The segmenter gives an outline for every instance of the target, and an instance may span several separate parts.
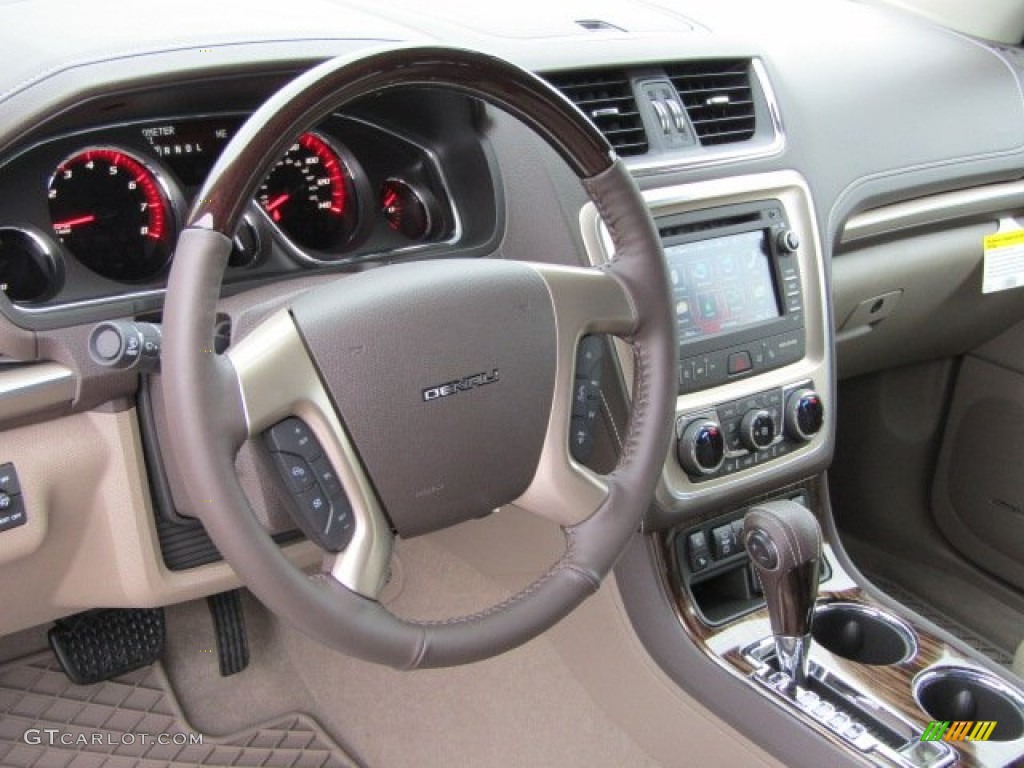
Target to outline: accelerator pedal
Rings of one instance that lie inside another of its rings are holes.
[[[63,671],[72,682],[79,685],[87,685],[108,680],[151,664],[161,656],[165,642],[165,621],[163,608],[151,609],[98,609],[59,620],[48,634],[49,643]]]
[[[236,589],[207,597],[208,606],[213,618],[221,677],[227,677],[243,670],[249,665],[249,650],[241,598],[241,589]]]

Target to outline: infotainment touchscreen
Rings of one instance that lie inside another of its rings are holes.
[[[762,229],[697,241],[667,246],[665,252],[673,293],[681,342],[728,332],[781,316],[773,278],[773,272],[766,232]]]

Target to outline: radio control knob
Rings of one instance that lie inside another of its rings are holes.
[[[794,230],[788,228],[778,232],[776,236],[776,244],[779,250],[784,253],[794,253],[799,249],[801,242],[798,234]]]
[[[819,394],[813,390],[806,388],[802,388],[793,392],[787,399],[785,411],[785,426],[787,433],[792,439],[802,442],[810,441],[821,429],[824,423],[824,406]]]
[[[677,458],[681,466],[692,476],[709,475],[718,470],[725,458],[725,442],[722,427],[717,421],[709,418],[695,420],[686,426],[677,444]]]
[[[766,448],[771,445],[777,435],[777,427],[775,419],[769,411],[761,409],[753,409],[746,412],[740,421],[740,438],[745,447],[751,451],[757,451]]]

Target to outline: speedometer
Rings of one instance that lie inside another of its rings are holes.
[[[257,192],[257,202],[285,235],[297,245],[318,250],[336,249],[349,243],[355,234],[359,223],[359,206],[351,172],[339,151],[318,134],[308,132],[301,135],[277,163]]]

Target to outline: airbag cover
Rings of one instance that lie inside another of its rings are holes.
[[[385,267],[350,276],[300,297],[291,308],[295,320],[387,513],[400,535],[411,537],[485,514],[523,494],[535,474],[550,413],[556,368],[555,320],[550,295],[541,275],[525,264],[488,259],[460,260],[453,259]]]

